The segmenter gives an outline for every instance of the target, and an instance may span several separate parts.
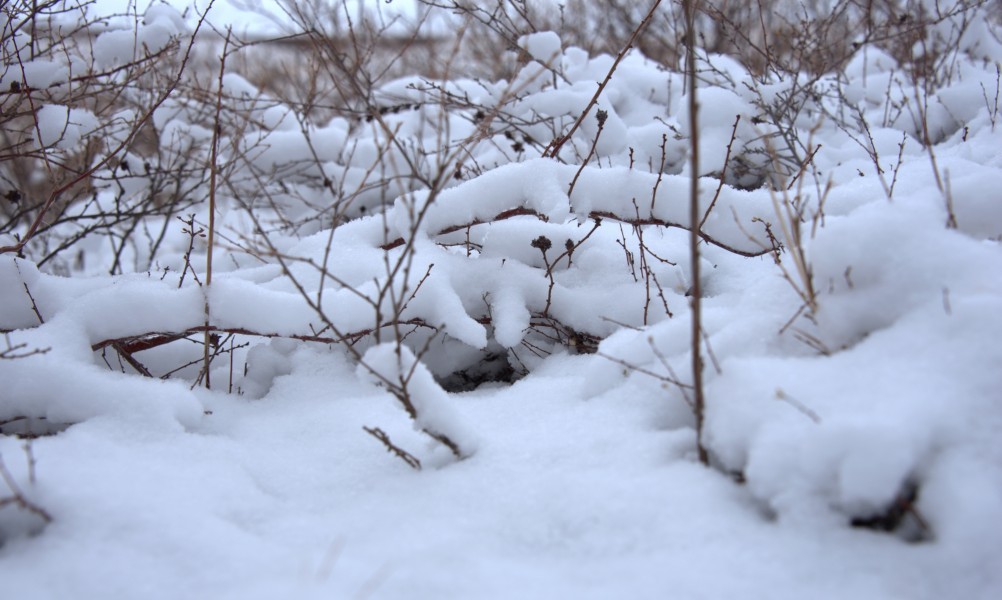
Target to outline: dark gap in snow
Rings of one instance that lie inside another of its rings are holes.
[[[519,379],[518,375],[509,362],[507,352],[492,352],[485,355],[483,359],[471,366],[437,379],[444,390],[451,393],[471,391],[486,383],[501,383],[510,384]]]

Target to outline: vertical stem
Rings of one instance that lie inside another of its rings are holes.
[[[699,208],[699,139],[696,64],[694,49],[695,43],[695,17],[697,0],[684,0],[683,4],[686,27],[685,37],[686,53],[686,72],[689,93],[688,98],[691,154],[690,159],[690,217],[689,221],[691,273],[692,280],[691,293],[692,318],[691,323],[691,339],[692,369],[698,457],[700,462],[705,465],[709,464],[708,454],[703,443],[704,401],[702,373],[703,363],[701,352],[702,337],[701,322],[701,296],[699,242],[700,215]]]
[[[212,279],[212,265],[214,242],[218,145],[221,132],[221,125],[220,121],[223,90],[223,79],[230,38],[231,30],[228,29],[224,43],[219,72],[216,108],[210,154],[210,166],[208,232],[206,265],[205,298],[204,310],[205,318],[204,347],[204,373],[206,389],[211,389],[210,370],[212,335],[210,329],[210,306],[209,297]]]
[[[36,57],[37,31],[37,18],[39,9],[37,0],[33,0],[32,3],[30,19],[31,20],[30,35],[30,59],[33,61]]]

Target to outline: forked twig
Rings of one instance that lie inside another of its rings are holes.
[[[387,451],[404,461],[407,465],[416,470],[420,471],[422,467],[420,460],[393,443],[385,432],[378,427],[374,428],[363,426],[363,430],[383,444]]]

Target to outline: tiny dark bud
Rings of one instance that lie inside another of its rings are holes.
[[[474,120],[477,122],[481,121],[486,117],[485,113],[481,110],[477,110],[474,116]]]
[[[575,246],[574,242],[570,239],[567,239],[565,243],[565,248],[569,253],[572,252]]]
[[[10,92],[15,93],[17,93],[21,91],[21,86],[19,81],[11,81],[10,84]]]
[[[7,191],[5,195],[6,200],[12,203],[18,203],[22,198],[22,197],[19,191],[15,189],[10,189],[12,190]]]
[[[530,245],[535,248],[540,249],[544,253],[552,247],[552,243],[549,239],[544,236],[540,236],[532,241]]]
[[[604,110],[599,109],[596,114],[596,117],[600,127],[603,127],[608,117],[608,112]]]

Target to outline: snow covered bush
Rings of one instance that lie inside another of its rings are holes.
[[[575,492],[545,517],[547,535],[516,530],[514,546],[536,548],[602,531],[593,548],[632,547],[631,534],[660,545],[673,534],[653,509],[642,522],[604,512],[599,497],[633,515],[632,496],[666,492],[660,477],[720,500],[687,503],[697,524],[775,521],[871,548],[880,543],[845,530],[850,524],[895,531],[908,540],[931,540],[923,565],[957,554],[985,584],[969,583],[972,598],[999,583],[990,563],[1002,537],[982,525],[1002,519],[998,389],[1002,256],[999,67],[1002,57],[997,9],[978,2],[815,2],[740,21],[748,3],[702,3],[703,47],[684,57],[676,49],[682,23],[673,6],[614,3],[626,33],[608,53],[575,45],[572,34],[536,26],[544,14],[528,3],[486,4],[422,2],[466,21],[454,46],[463,52],[496,35],[510,42],[488,79],[463,70],[470,56],[442,54],[426,75],[397,76],[390,68],[407,53],[398,24],[356,21],[345,2],[334,6],[347,32],[319,19],[322,3],[292,3],[288,16],[314,49],[302,62],[309,88],[279,90],[233,65],[259,44],[234,33],[198,38],[196,21],[156,4],[131,29],[119,21],[82,22],[93,39],[77,59],[29,33],[30,15],[10,11],[4,36],[4,132],[12,149],[1,165],[7,195],[0,244],[0,323],[12,360],[0,360],[0,432],[54,435],[35,441],[36,453],[54,462],[79,446],[118,456],[109,439],[159,458],[169,439],[192,468],[267,498],[247,509],[221,488],[194,502],[222,502],[238,521],[306,492],[308,513],[335,496],[338,511],[379,489],[399,497],[401,471],[362,430],[411,467],[452,466],[407,482],[417,515],[441,504],[482,525],[484,516],[453,502],[518,513],[529,499]],[[55,521],[84,518],[59,480],[121,518],[61,464],[36,496]],[[698,421],[694,394],[692,330],[705,359],[705,421]],[[490,504],[498,484],[485,472],[513,478],[513,505]],[[686,58],[697,64],[699,110],[691,121]],[[701,433],[713,472],[688,472]],[[41,13],[50,33],[82,16]],[[165,463],[166,479],[192,487],[188,475]],[[905,573],[894,581],[909,598],[919,587]],[[698,282],[691,263],[690,233],[699,240]],[[395,51],[369,62],[381,40]],[[693,219],[688,194],[695,179],[698,191]],[[397,538],[382,526],[373,545]],[[423,532],[422,525],[406,514],[395,518]],[[701,318],[693,317],[693,293],[701,299]],[[951,589],[945,575],[932,589]]]
[[[164,231],[135,231],[140,224],[179,213],[197,201],[189,196],[192,185],[183,167],[158,161],[161,151],[153,115],[176,87],[192,47],[178,47],[189,28],[174,8],[155,4],[138,20],[125,16],[99,17],[88,11],[91,3],[48,2],[9,2],[3,10],[3,63],[0,85],[4,90],[0,134],[6,149],[0,163],[3,199],[0,241],[3,251],[23,253],[37,263],[64,274],[88,268],[87,261],[104,242],[111,248],[110,271],[114,273],[146,268],[162,241]]]

